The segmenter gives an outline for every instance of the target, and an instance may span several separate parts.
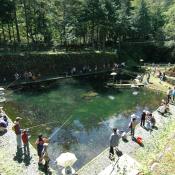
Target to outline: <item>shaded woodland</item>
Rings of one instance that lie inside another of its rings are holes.
[[[175,10],[175,0],[0,0],[0,40],[1,48],[7,46],[5,45],[16,47],[31,47],[34,49],[45,49],[45,47],[52,48],[65,48],[71,46],[81,48],[85,48],[87,47],[95,49],[103,49],[109,46],[114,48],[117,43],[124,42],[138,42],[161,41],[169,40],[169,45],[174,44],[175,34],[175,24],[174,22],[175,18],[174,14]]]

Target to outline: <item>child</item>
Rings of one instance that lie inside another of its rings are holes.
[[[29,145],[29,138],[28,134],[26,130],[23,130],[22,135],[23,147],[24,145],[23,149],[24,147],[24,155],[26,156],[30,156]]]

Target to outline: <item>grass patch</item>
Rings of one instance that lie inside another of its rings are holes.
[[[170,175],[175,174],[175,165],[174,167],[175,161],[175,146],[174,148],[175,142],[175,133],[174,129],[175,127],[175,123],[173,120],[169,120],[168,122],[164,124],[166,126],[161,131],[157,131],[157,132],[154,136],[153,134],[153,138],[149,140],[147,140],[147,143],[144,148],[137,150],[137,152],[136,159],[144,166],[142,167],[145,175]],[[151,171],[151,166],[155,163],[157,164],[153,171]],[[174,135],[174,138],[171,136]],[[169,151],[166,150],[169,149]]]

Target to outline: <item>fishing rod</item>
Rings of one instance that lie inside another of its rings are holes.
[[[54,121],[40,124],[30,127],[27,128],[30,129],[36,128],[42,125],[48,125],[54,123],[59,123],[61,121],[56,120]],[[62,124],[62,126],[65,122],[66,124],[69,118],[70,120],[70,117]],[[71,115],[71,117],[72,117],[72,116]]]
[[[50,139],[57,133],[61,130],[64,125],[65,127],[65,125],[69,120],[70,122],[70,120],[73,116],[71,114],[70,117],[57,129],[54,133],[53,132],[49,138]]]

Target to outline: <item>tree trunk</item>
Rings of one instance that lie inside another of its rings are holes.
[[[24,9],[25,15],[26,31],[27,42],[29,45],[29,34],[28,36],[29,32],[28,21],[27,11],[26,7],[27,9],[26,4],[26,0],[23,0]]]
[[[14,30],[13,21],[12,24],[12,31],[14,43],[16,42],[15,34]]]
[[[15,0],[13,1],[15,5],[15,14],[14,12],[15,24],[16,29],[17,39],[18,43],[20,43],[21,42],[20,37],[19,29],[18,24],[17,15],[16,10],[17,12],[16,7],[16,5]]]
[[[8,24],[8,28],[9,38],[10,42],[12,42],[11,31],[9,23]]]
[[[4,41],[5,43],[6,39],[4,28],[3,23],[1,24],[2,30],[2,32]]]

